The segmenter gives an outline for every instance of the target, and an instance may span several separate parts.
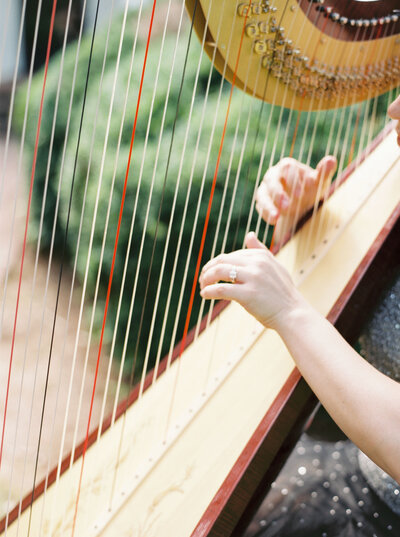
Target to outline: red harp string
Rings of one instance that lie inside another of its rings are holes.
[[[145,73],[146,69],[148,53],[152,32],[155,11],[157,0],[154,0],[151,14],[144,58],[139,88],[137,103],[131,137],[129,153],[124,182],[117,227],[109,278],[106,298],[101,331],[92,392],[86,433],[82,455],[82,460],[73,520],[72,531],[72,537],[75,533],[76,521],[84,468],[85,456],[87,451],[89,438],[89,433],[93,409],[94,399],[97,382],[105,328],[107,317],[110,296],[120,232],[121,224],[125,201],[128,179],[131,163],[132,154],[135,137],[142,92]]]
[[[37,126],[35,139],[33,161],[31,171],[27,210],[26,214],[24,234],[19,275],[17,296],[13,327],[7,383],[5,401],[0,450],[0,469],[2,460],[7,412],[11,375],[12,366],[15,344],[15,339],[19,308],[20,296],[27,240],[27,236],[32,198],[34,181],[37,159],[40,132],[41,128],[43,108],[50,54],[52,43],[55,16],[57,4],[57,0],[53,0],[53,4],[51,16],[45,63],[44,74]]]

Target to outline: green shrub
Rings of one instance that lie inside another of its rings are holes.
[[[108,314],[106,341],[110,345],[116,320],[126,256],[128,252],[127,274],[118,325],[115,354],[121,358],[126,333],[135,279],[139,269],[139,283],[135,291],[127,351],[127,366],[135,360],[138,370],[142,366],[147,346],[150,340],[150,366],[154,363],[165,312],[168,313],[161,355],[168,353],[177,313],[179,320],[176,338],[181,339],[211,185],[213,180],[231,85],[224,83],[219,105],[220,74],[213,72],[203,120],[204,95],[210,71],[210,61],[203,56],[191,122],[188,129],[189,112],[201,49],[196,39],[192,38],[178,114],[177,107],[187,42],[189,34],[187,29],[180,40],[167,105],[166,99],[176,38],[174,34],[167,35],[149,128],[147,147],[145,142],[162,39],[156,38],[151,42],[131,162]],[[122,19],[114,19],[102,81],[101,76],[106,39],[106,28],[100,29],[95,41],[78,155],[76,160],[77,143],[90,47],[90,36],[84,38],[79,51],[76,84],[71,88],[77,52],[77,44],[68,46],[62,73],[62,83],[56,118],[54,144],[49,158],[52,122],[54,115],[61,60],[60,54],[54,55],[49,69],[35,178],[30,236],[39,241],[43,250],[50,249],[55,221],[55,250],[60,255],[66,232],[72,182],[74,176],[65,258],[73,266],[76,254],[78,279],[83,283],[87,274],[86,303],[93,303],[99,273],[99,285],[94,328],[96,334],[101,325],[113,251],[144,53],[144,43],[139,40],[135,54],[125,117],[123,111],[133,44],[136,15],[131,13],[125,34],[108,137],[106,135]],[[282,129],[289,125],[286,147],[282,148],[282,136],[278,136],[280,109],[275,109],[235,90],[233,96],[210,220],[203,261],[211,255],[220,211],[222,215],[215,252],[220,252],[231,202],[233,207],[227,238],[226,251],[242,244],[253,193],[268,117],[273,114],[263,169],[268,166],[276,138],[274,161],[288,153],[295,123],[286,109],[282,115]],[[32,161],[43,76],[43,72],[37,72],[32,84],[26,141],[28,164]],[[330,112],[320,116],[310,161],[314,166],[324,154],[332,120],[339,122],[340,113]],[[171,233],[158,305],[154,333],[150,329],[170,221]],[[303,134],[311,139],[313,120],[306,131],[307,115],[302,114],[294,155],[299,155]],[[16,107],[16,125],[20,132],[27,91],[25,86],[20,89]],[[65,143],[69,103],[73,90],[73,106],[67,139]],[[131,246],[127,253],[133,210],[137,206]],[[196,321],[201,301],[197,293],[191,320]],[[171,213],[178,176],[180,180],[173,219]],[[243,146],[244,152],[236,190],[234,185]],[[181,155],[187,129],[188,137],[180,175]],[[231,155],[232,159],[224,204],[221,208]],[[181,248],[175,249],[184,216]],[[159,137],[165,105],[166,113],[158,155]],[[48,166],[48,183],[44,209],[42,203]],[[138,262],[143,232],[145,237],[140,268]],[[178,314],[180,288],[184,288],[183,303]],[[196,228],[195,221],[197,202],[202,200]],[[39,238],[39,227],[42,209],[44,213],[43,228]],[[175,118],[176,124],[170,161],[169,154]],[[110,220],[105,230],[109,200],[111,200]],[[167,311],[170,284],[173,289],[172,298]],[[58,212],[56,206],[60,179],[61,185]],[[194,245],[190,251],[190,241],[194,229]],[[190,252],[188,276],[184,273]],[[211,153],[208,161],[208,146],[211,139]],[[176,259],[176,275],[171,278]],[[240,117],[236,144],[235,131]],[[204,191],[201,183],[205,169]],[[246,125],[249,118],[249,129],[246,138]],[[146,225],[146,213],[149,200],[149,211]],[[189,207],[185,213],[186,196]],[[122,129],[120,146],[119,137],[121,123]],[[103,239],[105,247],[101,258]],[[303,161],[309,156],[304,152]]]

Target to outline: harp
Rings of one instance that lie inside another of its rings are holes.
[[[0,532],[8,536],[232,535],[255,496],[272,479],[315,402],[277,335],[265,330],[236,305],[194,303],[198,270],[203,258],[240,245],[245,229],[251,226],[266,238],[271,232],[253,213],[253,194],[265,168],[287,154],[311,163],[318,157],[311,151],[326,126],[328,134],[322,151],[338,155],[339,172],[321,209],[316,206],[300,230],[287,230],[290,238],[277,254],[312,304],[349,332],[344,313],[360,319],[349,298],[372,272],[373,290],[381,280],[377,253],[384,252],[384,268],[398,252],[399,178],[400,164],[392,125],[379,120],[379,110],[389,103],[400,80],[400,23],[395,1],[350,2],[191,0],[186,2],[141,2],[130,19],[127,2],[115,26],[108,22],[100,30],[98,1],[84,47],[83,24],[89,16],[89,3],[82,3],[75,46],[67,57],[66,46],[73,2],[63,4],[61,52],[49,62],[59,6],[53,0],[47,13],[39,1],[35,22],[38,29],[42,17],[49,15],[46,59],[36,88],[29,74],[24,90],[16,97],[17,66],[12,80],[2,161],[2,196],[6,263],[2,265],[1,337],[3,382],[0,484],[3,508]],[[23,145],[31,146],[28,195],[21,201],[10,163],[12,152],[11,128],[16,119],[18,105],[22,108],[16,160],[21,173]],[[169,72],[161,97],[158,91],[162,70]],[[27,3],[23,1],[19,34],[23,34]],[[60,145],[56,169],[53,165],[55,143]],[[21,445],[22,473],[15,468]],[[169,42],[165,35],[169,24],[175,29]],[[8,19],[4,17],[2,59]],[[34,226],[31,247],[25,239]],[[24,371],[33,363],[33,379]],[[3,13],[10,14],[12,3],[7,2]],[[126,312],[121,305],[123,297],[128,296]],[[75,99],[81,112],[72,114]],[[195,31],[202,46],[195,49]],[[182,190],[183,205],[175,205]],[[174,227],[175,220],[191,225]],[[154,47],[156,61],[148,60]],[[79,207],[82,216],[73,221]],[[202,177],[197,186],[192,177]]]

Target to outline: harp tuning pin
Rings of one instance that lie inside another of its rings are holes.
[[[372,18],[370,22],[371,22],[372,26],[376,26],[378,24],[378,20],[376,18]]]
[[[342,17],[344,16],[340,17],[340,21],[339,21],[341,25],[346,25],[348,23],[349,19],[346,17]]]
[[[264,1],[262,4],[262,9],[263,13],[267,13],[269,12],[271,8],[270,6],[270,2],[268,1]]]
[[[390,16],[386,16],[385,19],[385,21],[388,25],[391,21],[391,17]]]
[[[350,25],[354,27],[356,24],[356,20],[354,19],[350,19]]]
[[[361,27],[363,26],[363,21],[362,19],[358,19],[357,21],[356,19],[356,26]]]
[[[368,19],[364,19],[362,22],[363,26],[365,27],[369,27],[370,25],[370,21]]]
[[[394,13],[391,17],[391,19],[393,22],[397,22],[399,19],[399,15],[395,14]]]
[[[340,14],[336,12],[335,12],[331,14],[331,19],[336,22],[337,21],[340,19]]]

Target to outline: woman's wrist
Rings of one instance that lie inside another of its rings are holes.
[[[292,304],[287,308],[281,311],[274,320],[273,327],[284,341],[302,330],[305,326],[311,322],[315,322],[315,316],[319,316],[318,312],[302,297],[299,292],[299,296],[295,297]]]

